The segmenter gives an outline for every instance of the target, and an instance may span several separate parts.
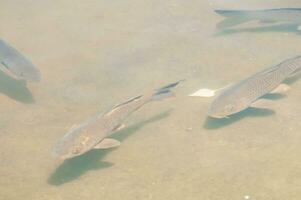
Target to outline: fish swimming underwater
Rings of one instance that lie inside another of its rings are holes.
[[[81,155],[92,149],[105,149],[118,146],[120,145],[120,142],[114,139],[106,138],[118,130],[123,129],[122,121],[132,113],[141,107],[145,104],[154,100],[160,100],[173,95],[171,89],[177,86],[181,82],[178,81],[146,94],[137,96],[115,106],[108,111],[103,113],[98,114],[77,127],[73,128],[60,139],[56,145],[54,149],[54,156],[63,159],[68,159],[77,156]]]
[[[295,24],[299,27],[296,29],[300,30],[301,20],[301,8],[279,8],[277,9],[253,10],[215,10],[215,12],[222,16],[226,17],[226,19],[219,23],[217,26],[220,29],[226,29],[244,23],[249,22],[247,21],[257,20],[263,23],[283,22],[291,24]]]
[[[211,117],[216,118],[224,118],[228,116],[239,112],[249,107],[262,108],[268,108],[268,100],[261,97],[269,93],[281,93],[288,90],[290,87],[282,83],[285,79],[294,75],[301,71],[301,55],[293,58],[286,60],[275,66],[273,66],[255,74],[254,75],[231,86],[223,91],[212,103],[207,114]]]
[[[0,70],[1,70],[8,75],[18,80],[32,81],[37,82],[41,80],[41,76],[39,70],[26,58],[14,48],[8,44],[8,43],[3,40],[0,39]]]

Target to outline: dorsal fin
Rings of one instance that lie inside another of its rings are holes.
[[[121,103],[114,106],[113,109],[115,109],[116,108],[124,105],[130,103],[139,99],[144,95],[140,95],[138,96],[137,96],[127,100],[126,101]]]
[[[108,115],[109,115],[117,109],[124,105],[128,104],[137,100],[141,98],[143,95],[138,95],[140,96],[137,96],[127,100],[126,101],[116,105],[109,111],[105,114]]]

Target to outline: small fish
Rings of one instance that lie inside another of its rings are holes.
[[[285,79],[298,73],[301,69],[301,55],[293,58],[286,60],[275,66],[273,66],[253,75],[253,76],[239,82],[224,90],[212,103],[210,109],[209,107],[208,115],[214,118],[224,118],[228,116],[239,112],[249,107],[264,108],[269,108],[269,104],[267,99],[261,98],[264,95],[270,93],[282,93],[288,90],[289,86],[282,83]]]
[[[0,70],[1,70],[8,75],[18,80],[32,81],[37,82],[41,80],[41,76],[39,70],[26,58],[14,48],[8,44],[8,43],[3,40],[0,39]]]
[[[154,100],[160,100],[168,97],[173,96],[171,89],[177,86],[181,81],[178,81],[151,92],[144,95],[139,95],[115,106],[108,111],[103,113],[98,114],[77,127],[74,127],[59,140],[54,149],[54,156],[59,158],[63,160],[75,157],[83,154],[94,148],[95,149],[105,149],[115,147],[120,145],[120,142],[114,139],[108,137],[115,132],[123,128],[122,121],[132,113],[141,107],[145,104]]]
[[[239,25],[240,24],[245,23],[249,21],[256,20],[260,21],[262,23],[266,23],[283,22],[292,24],[301,25],[301,8],[279,8],[277,9],[253,10],[215,10],[215,12],[222,16],[226,17],[226,19],[219,23],[217,26],[220,29],[224,29]],[[298,30],[300,30],[300,26],[299,25]]]

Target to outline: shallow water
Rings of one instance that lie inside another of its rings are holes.
[[[290,26],[259,29],[251,29],[245,24],[241,30],[219,33],[214,26],[224,18],[214,14],[213,9],[273,8],[282,7],[301,7],[300,1],[243,1],[200,1],[186,0],[160,1],[156,0],[146,1],[56,0],[32,1],[0,0],[0,35],[33,61],[40,69],[43,81],[39,83],[27,83],[16,81],[0,72],[0,199],[7,200],[29,199],[33,200],[90,199],[204,199],[213,200],[259,199],[301,199],[301,144],[301,128],[300,81],[293,82],[288,95],[275,101],[275,112],[248,109],[232,118],[218,121],[207,119],[206,113],[212,99],[186,96],[200,88],[218,88],[241,79],[301,52],[301,36]],[[112,136],[123,142],[120,147],[109,150],[94,150],[82,156],[62,163],[54,159],[51,154],[56,141],[75,124],[79,124],[96,113],[128,98],[183,78],[187,80],[175,90],[178,97],[146,105],[126,120],[127,127]]]

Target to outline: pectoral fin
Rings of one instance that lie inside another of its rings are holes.
[[[116,147],[120,145],[121,143],[117,140],[110,138],[107,138],[103,139],[100,143],[95,146],[94,145],[94,149],[106,149]]]
[[[267,109],[272,109],[274,104],[274,102],[270,100],[266,99],[259,99],[257,100],[250,105],[250,107],[254,108]]]
[[[288,91],[289,89],[290,91],[290,86],[289,86],[286,84],[281,84],[269,93],[274,94],[282,94]]]

